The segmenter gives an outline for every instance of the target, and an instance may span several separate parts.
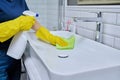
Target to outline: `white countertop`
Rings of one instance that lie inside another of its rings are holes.
[[[116,67],[120,66],[120,50],[115,49],[104,45],[100,43],[87,39],[80,36],[76,35],[76,40],[74,49],[70,50],[60,50],[56,49],[56,47],[47,43],[43,42],[39,40],[35,37],[34,33],[28,33],[28,40],[30,44],[36,53],[43,62],[44,64],[50,72],[57,74],[66,75],[78,74],[79,73],[92,71],[104,69],[115,67]],[[59,35],[64,37],[68,37],[69,32],[65,33],[67,32],[63,31],[62,34],[58,34],[62,32],[57,32],[59,33],[55,35]],[[63,58],[57,57],[60,55],[68,55],[68,57],[67,58]]]

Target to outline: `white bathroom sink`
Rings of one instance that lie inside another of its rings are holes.
[[[59,50],[54,46],[39,40],[35,37],[34,33],[28,33],[28,40],[30,45],[34,52],[35,53],[30,53],[32,59],[32,56],[35,61],[36,61],[42,66],[44,66],[44,70],[48,73],[43,75],[48,75],[49,79],[50,80],[120,80],[120,51],[116,49],[106,46],[102,44],[86,38],[76,35],[75,36],[75,44],[74,49],[70,50]],[[52,31],[51,33],[55,35],[61,36],[67,38],[74,34],[73,33],[65,31]],[[44,78],[43,80],[45,80]]]

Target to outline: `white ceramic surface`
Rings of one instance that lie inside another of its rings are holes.
[[[76,40],[75,41],[75,45],[74,49],[70,50],[60,50],[56,49],[56,47],[47,43],[43,42],[39,40],[35,37],[34,33],[28,33],[28,40],[30,44],[30,45],[34,51],[34,53],[30,53],[31,57],[34,57],[34,59],[38,59],[38,62],[40,59],[40,64],[44,67],[47,72],[47,75],[49,75],[49,80],[120,80],[120,51],[116,49],[106,46],[102,44],[80,36],[76,35],[75,36]],[[67,38],[74,34],[66,31],[54,31],[50,33],[52,33],[55,35],[56,35]],[[60,57],[62,56],[63,58]],[[65,55],[65,59],[64,57]]]

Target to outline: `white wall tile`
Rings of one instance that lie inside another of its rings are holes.
[[[102,13],[103,22],[108,23],[116,24],[117,20],[116,22],[117,18],[117,14],[115,13]]]
[[[58,27],[58,0],[47,0],[47,25],[48,29],[53,30],[54,27]]]
[[[118,14],[117,15],[117,24],[120,25],[120,13]]]
[[[48,10],[55,9],[57,10],[58,8],[58,3],[54,4],[47,3],[49,4],[47,4],[48,8],[47,6]]]
[[[48,5],[49,4],[53,4],[54,5],[58,4],[58,0],[47,0]],[[45,0],[43,0],[43,1],[44,1]]]
[[[120,37],[120,26],[108,24],[104,24],[104,30],[103,30],[105,34],[108,34],[114,36]]]
[[[48,15],[53,15],[58,17],[58,10],[56,9],[48,9],[47,12]]]
[[[96,24],[97,26],[96,22],[81,22],[83,21],[79,22],[78,21],[77,26],[78,26],[82,27],[86,29],[96,31]]]
[[[97,17],[97,14],[95,13],[84,12],[71,10],[66,10],[65,15],[68,17]]]
[[[90,39],[95,40],[95,35],[96,35],[94,31],[92,31],[85,29],[79,27],[78,29],[77,27],[77,33],[82,36]]]
[[[109,46],[113,47],[114,43],[114,37],[112,36],[108,36],[110,35],[103,34],[103,43]]]
[[[50,20],[48,21],[57,21],[58,20],[58,16],[56,15],[49,15],[46,17]]]
[[[46,17],[50,20],[48,22],[47,20],[47,25],[49,30],[55,30],[56,29],[57,31],[58,27],[58,16],[56,15],[49,15]]]
[[[115,38],[114,47],[118,49],[120,49],[120,38]]]
[[[73,19],[74,18],[65,16],[65,22],[69,21],[67,20],[73,21]]]
[[[47,7],[47,1],[45,0],[40,0],[42,1],[36,0],[26,0],[27,3],[30,10],[39,14],[40,15],[37,19],[42,25],[46,26],[47,22],[47,18],[46,20],[47,16],[47,12],[46,14],[47,9],[46,5]]]

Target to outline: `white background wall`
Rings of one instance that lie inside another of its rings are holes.
[[[41,17],[37,18],[41,24],[48,28],[48,29],[53,30],[57,27],[58,27],[58,0],[26,0],[27,3],[31,11],[32,11],[36,12],[40,14],[40,16]]]
[[[68,20],[72,20],[73,17],[97,17],[96,12],[102,12],[102,18],[104,23],[103,26],[104,27],[103,32],[103,44],[113,47],[117,49],[120,49],[120,7],[119,5],[113,6],[91,6],[93,7],[89,6],[70,6],[66,5],[65,18],[66,23]],[[93,23],[89,22],[79,22],[77,25],[77,33],[80,35],[88,38],[94,40],[95,38],[96,23],[92,22]]]
[[[60,0],[47,0],[47,25],[50,30],[54,30],[57,29],[58,25],[58,1]]]
[[[40,23],[45,26],[47,26],[47,14],[46,16],[47,12],[47,0],[26,0],[27,3],[30,10],[34,12],[39,13],[40,17],[39,15],[39,18],[37,18]]]

